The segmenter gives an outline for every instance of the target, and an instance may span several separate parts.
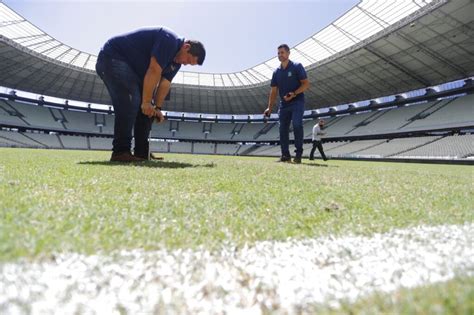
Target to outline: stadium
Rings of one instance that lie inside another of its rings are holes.
[[[171,85],[170,97],[163,105],[166,121],[152,126],[149,149],[165,159],[128,164],[109,161],[114,133],[114,110],[107,88],[95,71],[97,56],[70,47],[40,29],[0,1],[0,206],[0,314],[432,314],[472,314],[474,289],[473,207],[474,121],[474,3],[469,0],[414,0],[392,1],[362,0],[328,26],[291,48],[291,59],[303,64],[311,84],[305,95],[303,164],[275,163],[280,154],[279,119],[277,111],[265,118],[271,75],[280,63],[276,57],[236,73],[178,72]],[[308,160],[313,126],[321,118],[326,122],[323,146],[330,161]]]

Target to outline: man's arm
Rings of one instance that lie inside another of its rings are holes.
[[[161,113],[162,105],[163,104],[165,99],[169,92],[171,84],[171,82],[165,78],[161,78],[161,80],[159,84],[158,89],[155,95],[155,108],[156,116],[158,120],[158,122],[163,122],[164,118],[163,114]]]
[[[156,112],[151,103],[153,96],[153,92],[158,83],[161,79],[162,73],[162,69],[153,55],[150,60],[150,64],[145,75],[144,79],[142,95],[142,100],[141,109],[143,113],[150,118],[156,115]]]
[[[292,92],[290,92],[284,97],[285,99],[285,101],[289,101],[294,98],[299,94],[303,93],[304,92],[309,88],[310,84],[309,80],[307,79],[303,79],[305,80],[300,80],[301,85],[300,86],[298,89]]]
[[[322,127],[316,126],[318,127],[313,128],[313,134],[316,133],[316,135],[325,135],[326,133],[327,132],[323,132],[321,128]]]
[[[266,110],[264,111],[264,115],[269,117],[272,111],[272,108],[276,100],[278,92],[278,88],[276,86],[272,86],[271,89],[268,102],[268,106]]]

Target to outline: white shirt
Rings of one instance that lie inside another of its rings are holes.
[[[316,124],[315,124],[312,130],[312,140],[315,141],[321,141],[321,137],[319,136],[326,134],[323,132],[321,132],[321,129],[318,123]]]

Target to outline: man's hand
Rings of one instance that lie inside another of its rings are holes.
[[[296,95],[294,92],[290,92],[288,93],[284,96],[284,100],[287,102],[288,102],[297,96]]]
[[[150,103],[142,103],[141,108],[143,114],[150,118],[151,118],[154,116],[156,116],[156,111],[152,104]]]
[[[264,112],[264,114],[263,112],[264,117],[270,117],[271,113],[271,109],[269,108],[267,108]]]
[[[156,107],[155,108],[155,113],[156,113],[155,115],[157,123],[159,123],[164,122],[165,118],[160,108]]]

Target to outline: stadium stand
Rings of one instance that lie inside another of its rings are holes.
[[[88,144],[88,138],[83,136],[77,136],[61,135],[60,138],[65,148],[74,149],[89,149],[90,147]]]
[[[169,143],[170,152],[173,153],[192,153],[192,143],[188,142],[171,142],[173,143]]]
[[[474,95],[465,96],[420,104],[404,106],[397,108],[383,109],[345,115],[326,119],[326,126],[327,137],[339,137],[397,133],[402,132],[468,126],[474,125],[474,115],[473,111]],[[113,135],[113,115],[73,111],[55,108],[38,106],[19,102],[0,100],[0,123],[5,125],[12,126],[58,130]],[[192,140],[251,141],[278,141],[278,124],[274,122],[265,123],[261,122],[247,123],[209,123],[168,120],[161,124],[154,124],[151,136],[157,138]],[[315,121],[307,119],[304,124],[304,132],[307,139],[311,138],[311,131]]]
[[[417,137],[403,138],[389,139],[375,146],[370,147],[358,151],[356,156],[363,157],[375,157],[379,158],[388,157],[410,150],[427,144],[433,141],[435,141],[441,138],[441,136],[432,136],[428,137]]]
[[[42,145],[46,148],[53,149],[62,149],[63,147],[60,142],[58,136],[59,135],[40,133],[23,133],[23,135],[27,136],[31,139]]]
[[[242,145],[236,144],[220,144],[220,143],[216,145],[216,154],[225,155],[237,155],[238,152],[241,146]]]
[[[366,110],[360,113],[345,114],[326,118],[326,142],[324,146],[326,154],[333,158],[415,158],[465,159],[472,156],[473,140],[471,135],[451,136],[447,134],[435,136],[395,137],[390,135],[418,131],[427,131],[446,130],[466,127],[469,132],[474,124],[474,95],[467,95],[427,102],[380,109]],[[0,124],[7,127],[25,130],[21,132],[1,131],[0,136],[0,145],[21,147],[110,150],[112,146],[113,124],[114,114],[73,111],[59,107],[49,107],[9,100],[0,99]],[[150,150],[158,152],[266,156],[279,156],[280,150],[278,144],[278,122],[224,123],[168,120],[161,124],[154,124],[151,135],[154,138],[181,140],[178,142],[152,141]],[[312,128],[317,120],[307,119],[303,122],[306,141],[310,141]],[[304,156],[308,156],[311,149],[311,143],[305,143],[304,148]],[[49,131],[76,133],[78,135],[62,134],[49,134]],[[357,139],[361,136],[368,137],[379,135],[378,139]],[[30,129],[38,128],[46,132],[24,132]],[[355,138],[349,141],[342,141],[348,137]],[[256,142],[256,144],[244,144],[248,142]],[[109,137],[97,137],[104,134]],[[320,157],[317,150],[315,156]]]
[[[197,154],[215,154],[216,147],[214,143],[194,143],[192,153]]]
[[[112,148],[112,140],[113,139],[109,138],[89,137],[90,148],[93,150],[111,150]]]
[[[455,159],[468,158],[474,156],[474,135],[470,134],[468,135],[457,135],[439,138],[434,141],[427,142],[426,144],[418,147],[393,156],[401,159],[401,157],[418,158],[428,158]]]

